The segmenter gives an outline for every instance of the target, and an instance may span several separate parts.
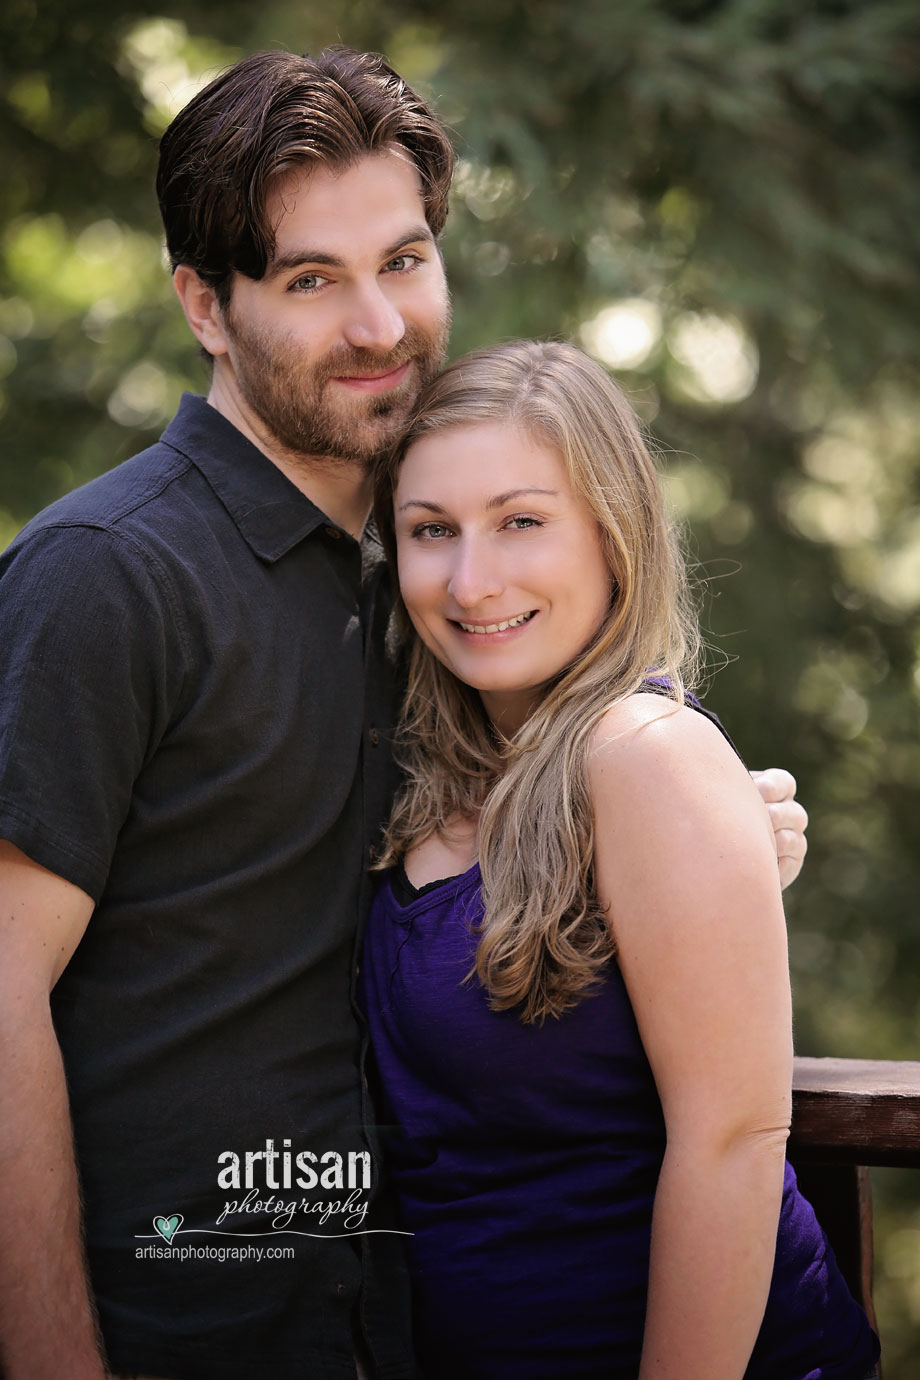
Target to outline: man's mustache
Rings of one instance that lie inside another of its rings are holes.
[[[410,328],[392,350],[383,352],[354,347],[340,346],[329,352],[316,367],[323,379],[338,377],[348,377],[389,372],[401,366],[413,358],[431,353],[431,338],[424,333]]]

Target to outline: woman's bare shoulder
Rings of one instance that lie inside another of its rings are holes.
[[[727,821],[746,821],[760,835],[768,821],[764,805],[745,767],[717,727],[706,716],[663,696],[642,692],[612,706],[597,724],[588,756],[588,784],[597,821],[616,827],[622,839],[637,837],[665,839],[679,829],[683,836],[692,823],[694,832],[712,831],[714,837],[728,828]]]
[[[669,697],[649,692],[640,692],[614,704],[603,715],[594,729],[589,760],[594,765],[614,756],[635,758],[638,764],[652,766],[657,758],[664,760],[676,753],[737,765],[742,776],[748,776],[733,750],[711,720],[691,707],[679,704]]]

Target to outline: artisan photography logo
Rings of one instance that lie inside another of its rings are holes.
[[[226,1149],[217,1156],[216,1184],[221,1193],[212,1224],[186,1225],[186,1217],[177,1211],[153,1216],[151,1232],[138,1233],[134,1239],[153,1243],[135,1248],[137,1257],[191,1259],[257,1259],[290,1258],[292,1247],[243,1246],[192,1243],[191,1236],[258,1239],[298,1236],[325,1239],[374,1234],[412,1235],[406,1232],[366,1226],[373,1175],[369,1151],[350,1151],[344,1156],[336,1151],[293,1150],[290,1139],[283,1139],[280,1149],[268,1138],[263,1149],[241,1153]]]
[[[184,1221],[184,1216],[180,1214],[175,1214],[168,1218],[158,1216],[153,1219],[153,1225],[156,1232],[165,1240],[167,1244],[171,1244],[173,1237],[179,1229]]]

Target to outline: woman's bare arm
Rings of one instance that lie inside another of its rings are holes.
[[[596,826],[596,879],[618,946],[618,958],[662,1102],[667,1130],[667,1146],[654,1207],[648,1306],[640,1380],[741,1380],[759,1329],[770,1284],[782,1187],[784,1148],[789,1125],[792,1046],[785,929],[772,827],[756,787],[717,730],[696,712],[639,695],[610,711],[599,729],[589,771]]]

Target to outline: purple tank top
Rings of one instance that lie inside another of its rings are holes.
[[[395,897],[391,875],[385,876],[367,925],[360,996],[367,1013],[387,1117],[393,1124],[388,1146],[413,1277],[418,1354],[428,1380],[637,1380],[644,1321],[652,1205],[665,1144],[664,1118],[617,963],[611,962],[601,989],[558,1020],[525,1027],[514,1011],[493,1012],[477,980],[468,980],[482,910],[479,865],[403,905]],[[810,1206],[797,1192],[793,1170],[787,1166],[772,1288],[747,1380],[862,1380],[879,1352],[865,1315],[850,1296]]]

